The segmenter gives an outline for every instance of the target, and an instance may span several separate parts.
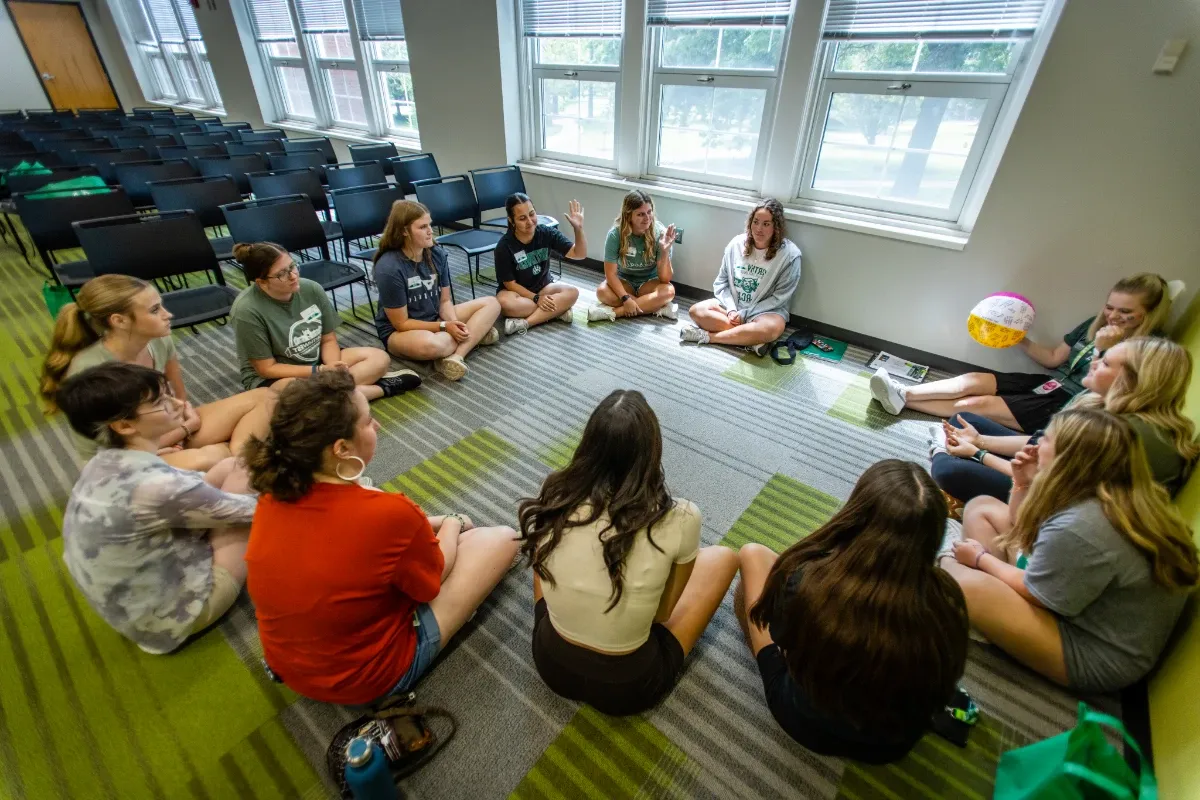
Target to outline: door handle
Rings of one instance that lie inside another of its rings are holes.
[[[55,75],[45,72],[40,75],[43,80],[55,80]]]

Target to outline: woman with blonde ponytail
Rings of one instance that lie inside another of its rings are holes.
[[[1106,692],[1123,688],[1143,678],[1157,662],[1192,590],[1200,580],[1200,568],[1191,532],[1163,488],[1153,480],[1142,445],[1130,418],[1095,409],[1070,409],[1056,415],[1038,445],[1029,445],[1013,459],[1013,492],[1009,506],[984,496],[969,503],[964,513],[963,538],[939,561],[963,588],[972,625],[1016,659],[1058,683],[1081,691]]]
[[[58,411],[55,396],[62,381],[88,368],[113,361],[151,367],[164,375],[173,396],[185,404],[180,425],[162,436],[159,453],[172,467],[205,471],[238,450],[250,435],[266,431],[276,395],[269,389],[256,389],[194,408],[188,400],[170,324],[173,315],[166,308],[157,290],[149,283],[135,277],[111,274],[90,279],[77,293],[76,300],[60,309],[44,366],[39,390],[50,413]],[[85,461],[97,452],[97,442],[77,434],[75,440],[78,452]]]

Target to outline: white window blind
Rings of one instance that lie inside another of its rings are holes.
[[[184,27],[184,33],[187,39],[193,41],[200,41],[202,38],[190,0],[174,0]]]
[[[823,31],[824,38],[836,40],[857,39],[968,39],[1030,36],[1036,29],[1047,0],[830,0]]]
[[[291,41],[295,38],[286,0],[248,0],[247,4],[251,13],[258,42],[278,42]]]
[[[343,0],[297,0],[296,4],[298,11],[302,33],[309,34],[334,33],[341,33],[348,32],[349,28]]]
[[[353,0],[353,4],[359,38],[363,40],[400,40],[405,39],[400,0]]]
[[[791,0],[649,0],[647,24],[654,26],[777,26],[786,25],[791,7]]]
[[[157,41],[140,0],[125,0],[122,5],[134,40],[137,44],[155,45]]]
[[[185,40],[171,6],[172,0],[148,0],[149,10],[158,31],[160,41],[164,43],[171,43],[182,44]]]
[[[522,0],[523,32],[525,36],[583,36],[588,37],[621,36],[623,23],[622,10],[622,0]]]

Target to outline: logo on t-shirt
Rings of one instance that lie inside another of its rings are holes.
[[[288,343],[284,354],[285,358],[297,361],[313,362],[317,360],[322,332],[322,321],[319,316],[315,318],[306,317],[294,322],[290,327],[288,333]]]

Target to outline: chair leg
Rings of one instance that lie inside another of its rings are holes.
[[[336,290],[329,293],[335,310],[340,312],[338,306],[336,294]]]
[[[31,266],[27,252],[22,239],[18,233],[13,223],[11,215],[5,213],[4,219],[9,229],[13,236],[14,240],[23,259]]]

